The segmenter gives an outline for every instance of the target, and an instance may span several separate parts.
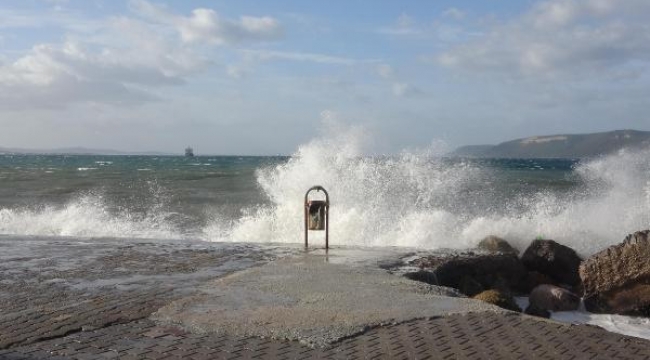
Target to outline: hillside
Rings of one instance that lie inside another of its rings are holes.
[[[650,132],[646,131],[626,130],[618,130],[609,132],[586,134],[569,134],[545,136],[537,136],[509,141],[496,145],[488,145],[466,146],[457,149],[450,155],[457,156],[503,158],[577,158],[597,156],[617,151],[623,148],[635,148],[650,147]]]

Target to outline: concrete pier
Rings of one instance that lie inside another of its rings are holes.
[[[405,255],[404,249],[332,249],[326,254],[321,249],[305,253],[300,247],[190,242],[154,242],[105,239],[86,240],[54,238],[33,239],[0,237],[0,359],[197,359],[278,358],[391,359],[454,358],[511,359],[546,358],[552,359],[613,358],[650,359],[650,341],[611,333],[592,326],[564,324],[530,317],[457,296],[453,290],[417,283],[382,270],[377,264]]]

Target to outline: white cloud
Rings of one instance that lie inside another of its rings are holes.
[[[115,105],[133,105],[159,99],[160,87],[184,84],[190,76],[206,69],[211,62],[203,56],[210,48],[204,45],[234,43],[243,41],[268,40],[281,36],[282,28],[274,18],[243,16],[236,20],[222,19],[212,9],[196,9],[187,17],[175,14],[163,7],[141,0],[130,2],[132,13],[138,17],[119,16],[103,19],[93,19],[92,31],[88,31],[83,18],[77,18],[74,13],[34,14],[35,20],[31,16],[9,11],[0,10],[0,18],[14,19],[12,23],[0,25],[8,27],[39,27],[39,18],[48,19],[48,24],[67,31],[63,43],[41,43],[12,59],[6,59],[0,63],[0,109],[47,108],[62,108],[72,104],[85,103],[101,103]],[[231,68],[226,70],[230,76],[241,77],[246,69]],[[322,61],[336,61],[323,57]],[[77,24],[70,27],[66,23]]]
[[[242,53],[248,61],[266,61],[279,60],[305,62],[310,62],[334,65],[345,65],[349,66],[364,63],[374,63],[379,62],[379,60],[373,59],[357,59],[333,56],[323,54],[299,52],[271,51],[272,50],[252,50],[241,50]]]
[[[240,79],[245,77],[250,71],[249,67],[244,65],[228,65],[226,69],[226,73],[231,77],[236,79]]]
[[[394,75],[394,70],[390,65],[386,64],[378,64],[376,68],[378,74],[381,78],[388,79],[392,78]]]
[[[445,10],[442,14],[443,17],[450,18],[456,20],[461,20],[465,18],[465,13],[462,11],[456,8],[452,7]]]
[[[403,13],[395,20],[394,24],[387,27],[383,27],[377,30],[378,33],[383,34],[394,36],[411,35],[417,35],[423,32],[418,28],[415,20],[410,16],[404,13]]]
[[[415,20],[411,17],[404,13],[402,13],[398,18],[396,22],[396,26],[400,28],[409,28],[415,25]]]
[[[53,9],[56,11],[63,11],[64,5],[67,5],[69,2],[69,0],[42,0],[45,2],[49,4],[53,5]]]
[[[410,84],[398,82],[393,84],[392,88],[394,96],[401,97],[411,97],[419,95],[423,93],[420,89]]]
[[[88,51],[75,43],[67,42],[61,45],[42,44],[34,47],[29,53],[13,62],[0,66],[0,108],[16,109],[45,107],[49,108],[64,107],[73,103],[98,102],[120,105],[133,105],[146,101],[156,100],[156,96],[144,91],[143,87],[152,87],[164,85],[175,85],[183,83],[183,78],[171,72],[165,73],[165,69],[121,58],[111,50],[107,49],[98,53]]]
[[[205,62],[190,50],[176,47],[157,36],[147,32],[147,26],[128,19],[117,19],[108,23],[104,31],[105,37],[121,44],[119,47],[96,43],[86,44],[69,40],[61,44],[36,44],[30,51],[14,60],[0,65],[0,108],[6,108],[15,110],[41,108],[62,108],[74,103],[103,103],[117,105],[133,105],[158,99],[150,90],[163,86],[183,84],[186,77],[205,66]]]
[[[440,65],[478,72],[495,72],[512,76],[544,77],[567,76],[586,79],[602,76],[625,67],[647,67],[650,62],[650,26],[647,22],[650,12],[650,2],[637,0],[618,1],[610,0],[551,0],[539,3],[522,16],[487,30],[483,36],[454,47],[438,56],[436,60]]]
[[[389,87],[393,95],[397,97],[412,97],[424,94],[424,92],[419,88],[407,82],[400,78],[393,67],[387,64],[382,64],[377,65],[375,69],[378,75],[381,79],[385,80],[384,84]]]
[[[182,40],[186,42],[206,42],[217,45],[238,43],[246,41],[267,41],[280,39],[285,34],[281,25],[275,18],[267,16],[260,17],[242,16],[237,20],[221,18],[218,13],[211,9],[200,8],[193,10],[190,16],[182,16],[171,13],[167,9],[144,0],[132,0],[130,4],[132,9],[149,20],[174,27],[181,36]]]

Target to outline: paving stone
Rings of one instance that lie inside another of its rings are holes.
[[[193,334],[175,326],[161,325],[147,319],[149,315],[168,302],[192,292],[193,287],[215,276],[210,269],[237,258],[251,258],[253,263],[264,257],[250,248],[222,253],[218,250],[178,249],[179,245],[132,244],[127,246],[116,244],[92,244],[97,247],[75,249],[87,257],[83,266],[60,269],[20,267],[20,261],[0,264],[0,276],[14,281],[16,285],[0,291],[0,360],[21,359],[185,359],[414,359],[531,359],[650,359],[650,341],[614,334],[592,326],[572,326],[515,314],[479,313],[418,320],[375,328],[324,348],[311,348],[296,342],[250,337],[241,338],[221,335]],[[137,286],[125,286],[129,277],[140,279]],[[181,276],[181,281],[172,282],[172,276]],[[71,255],[61,251],[61,258]],[[63,282],[46,282],[62,278]],[[207,275],[203,275],[196,269],[203,269]],[[92,285],[107,282],[113,285]],[[54,256],[58,250],[53,246]]]
[[[148,351],[137,347],[111,352],[107,350],[126,340],[134,344],[159,341],[144,335],[157,326],[146,320],[95,330],[99,336],[87,339],[89,348],[78,349],[73,358],[88,354],[84,350],[96,349],[94,356],[103,356],[110,359],[113,353],[123,357],[151,359],[174,358],[207,359],[285,359],[308,358],[351,359],[403,359],[446,358],[523,359],[533,358],[565,359],[611,359],[615,358],[640,359],[650,358],[650,346],[648,341],[610,333],[590,326],[574,326],[554,323],[514,314],[505,317],[501,314],[479,313],[416,321],[373,329],[362,335],[342,341],[327,348],[312,349],[295,342],[253,338],[225,338],[221,336],[204,336],[190,344],[187,337],[181,336],[166,340],[164,345],[156,344]],[[125,333],[126,339],[116,339],[113,334],[129,328]],[[27,354],[29,346],[12,350]],[[53,348],[56,343],[50,341]],[[161,332],[166,329],[158,328]]]

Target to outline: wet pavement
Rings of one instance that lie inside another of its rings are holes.
[[[383,359],[464,358],[509,359],[548,358],[650,359],[650,341],[611,333],[592,326],[561,324],[501,310],[467,299],[444,297],[448,290],[428,286],[385,273],[376,265],[398,255],[399,250],[333,250],[326,256],[321,250],[306,254],[298,247],[192,242],[155,242],[108,239],[24,238],[0,237],[0,359],[201,359],[276,358]]]
[[[253,266],[263,264],[297,250],[288,248],[262,248],[250,245],[230,244],[226,246],[199,242],[141,242],[111,239],[82,240],[74,238],[18,238],[0,237],[0,349],[66,335],[72,333],[146,318],[152,313],[169,302],[195,292],[196,287],[208,280]]]
[[[386,261],[397,254],[371,250],[359,255],[353,249],[331,249],[326,256],[321,250],[278,260],[260,267],[251,268],[207,283],[197,289],[197,294],[174,301],[159,310],[151,317],[160,322],[180,325],[195,332],[240,336],[269,337],[299,341],[308,345],[321,347],[362,333],[368,329],[384,324],[399,323],[413,319],[443,316],[458,313],[481,312],[505,312],[505,310],[487,303],[462,297],[453,289],[431,285],[390,274],[377,266],[377,262]]]

